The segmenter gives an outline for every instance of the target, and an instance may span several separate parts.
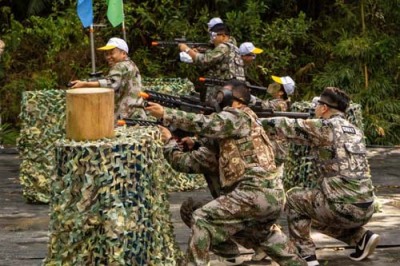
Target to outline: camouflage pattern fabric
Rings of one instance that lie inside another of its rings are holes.
[[[159,131],[155,128],[144,128],[133,127],[116,129],[116,138],[94,141],[78,142],[61,139],[56,145],[56,172],[51,181],[51,199],[50,241],[44,265],[176,265],[181,253],[175,242],[169,206]]]
[[[362,131],[343,118],[345,114],[336,113],[328,119],[306,119],[308,120],[281,118],[272,118],[262,119],[262,124],[267,131],[274,131],[292,141],[299,143],[307,143],[310,147],[310,154],[318,176],[317,185],[314,189],[306,189],[297,187],[290,189],[287,193],[287,198],[289,213],[289,225],[291,236],[300,250],[302,255],[315,255],[315,246],[310,236],[310,225],[313,224],[324,232],[348,243],[353,244],[358,241],[366,230],[361,226],[369,221],[374,210],[373,203],[374,195],[363,135]]]
[[[54,142],[65,137],[66,106],[65,102],[66,92],[62,90],[43,90],[41,91],[30,91],[24,92],[22,96],[21,111],[19,117],[21,121],[21,129],[17,144],[21,160],[19,179],[23,189],[23,196],[30,202],[35,202],[48,203],[50,199],[50,178],[53,173],[54,165]]]
[[[276,221],[280,214],[284,203],[284,192],[280,180],[282,173],[282,168],[275,167],[273,154],[259,154],[262,158],[253,156],[248,162],[244,156],[244,162],[237,162],[238,156],[233,156],[231,161],[226,162],[224,158],[233,151],[244,155],[254,151],[254,143],[269,147],[268,152],[272,152],[266,136],[261,136],[257,129],[261,129],[251,115],[252,111],[248,107],[238,108],[227,107],[221,112],[212,114],[207,116],[200,114],[187,113],[182,111],[165,108],[163,119],[164,123],[178,127],[184,130],[193,132],[205,137],[219,140],[220,146],[219,166],[221,182],[223,189],[230,188],[229,192],[208,203],[193,213],[194,224],[192,226],[192,233],[189,243],[187,261],[198,265],[207,265],[209,261],[209,252],[210,246],[217,246],[228,241],[234,235],[243,233],[243,242],[252,242],[251,247],[260,247],[276,261],[282,265],[307,265],[296,255],[294,247],[290,245],[283,233],[278,237],[269,238],[270,234],[270,225]],[[244,175],[237,179],[235,183],[224,183],[222,177],[227,169],[233,173],[235,168]],[[261,141],[252,142],[253,138],[257,138]],[[236,144],[239,148],[233,148]]]
[[[272,131],[281,136],[285,136],[289,141],[299,143],[305,143],[311,145],[310,155],[313,159],[313,164],[315,165],[318,176],[318,187],[331,202],[340,203],[357,203],[372,202],[374,199],[373,189],[369,167],[367,160],[363,133],[357,128],[346,120],[339,114],[336,114],[328,119],[290,119],[285,117],[260,119],[264,127],[268,131]]]
[[[205,76],[218,79],[229,80],[234,78],[240,80],[245,80],[244,65],[243,61],[239,53],[239,50],[236,46],[236,42],[232,37],[226,42],[220,44],[213,49],[208,50],[204,53],[197,53],[194,62],[195,65],[199,65],[203,69],[207,71]],[[222,87],[218,86],[211,86],[207,88],[206,99],[209,100],[214,99],[217,91]]]
[[[138,97],[138,94],[141,90],[141,76],[138,68],[134,62],[128,58],[124,61],[118,62],[111,68],[107,76],[103,79],[99,79],[98,81],[101,87],[111,88],[114,89],[115,103],[114,114],[115,120],[119,118],[131,118],[133,117],[145,119],[146,117],[144,110],[136,108],[131,107],[131,105],[141,101]]]
[[[232,192],[218,198],[205,205],[201,208],[196,210],[193,215],[194,221],[192,228],[192,234],[189,243],[188,260],[198,265],[206,265],[209,261],[209,256],[208,251],[209,245],[216,246],[227,241],[232,237],[247,248],[252,248],[259,247],[264,251],[275,261],[281,265],[307,265],[304,261],[297,256],[295,247],[288,240],[284,233],[280,231],[271,230],[271,226],[275,223],[281,212],[284,202],[284,193],[283,189],[276,189],[274,182],[280,179],[278,177],[273,181],[252,176],[246,176]]]
[[[310,154],[310,146],[306,144],[293,143],[289,143],[288,155],[285,161],[284,186],[286,190],[298,186],[312,188],[316,187],[318,178],[313,161],[314,160]],[[351,102],[345,114],[346,119],[360,129],[363,130],[362,113],[361,105]],[[294,102],[291,106],[291,111],[296,112],[309,112],[313,108],[311,102],[302,101],[304,102]]]
[[[218,197],[221,193],[221,185],[219,181],[218,162],[218,154],[214,151],[204,146],[201,146],[197,149],[193,150],[189,152],[184,152],[179,149],[178,145],[174,139],[171,139],[164,147],[164,156],[175,171],[183,173],[187,173],[204,174],[204,176],[211,194],[214,198]]]
[[[20,168],[20,181],[23,188],[24,197],[31,202],[37,202],[48,203],[50,196],[50,187],[49,183],[54,167],[54,143],[58,140],[65,138],[66,106],[66,94],[65,90],[42,90],[23,92],[22,98],[20,118],[21,122],[21,129],[19,138],[17,142],[17,146],[22,160]],[[167,180],[166,184],[169,191],[182,191],[203,188],[206,184],[202,175],[191,175],[175,172],[166,161],[163,161]],[[150,88],[160,92],[172,94],[186,94],[195,89],[193,85],[188,79],[172,78],[163,78],[153,79],[147,78],[143,80],[143,89]]]
[[[288,156],[289,144],[286,140],[286,139],[269,133],[268,137],[270,138],[273,148],[275,156],[275,161],[277,165],[279,165],[286,162],[287,156]],[[262,101],[262,106],[265,108],[271,108],[276,111],[288,112],[289,110],[289,102],[288,100],[280,99],[269,99],[271,100],[266,100]]]
[[[333,203],[327,199],[319,189],[293,188],[287,192],[288,220],[290,237],[296,244],[302,256],[315,255],[315,245],[310,235],[310,226],[322,233],[344,242],[353,247],[362,237],[367,230],[363,226],[370,220],[374,211],[374,206],[371,204],[365,207],[352,204]]]

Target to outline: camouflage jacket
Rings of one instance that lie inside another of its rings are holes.
[[[141,76],[138,68],[132,60],[128,58],[124,61],[119,62],[114,65],[110,70],[108,74],[104,79],[100,79],[99,83],[101,87],[111,88],[114,89],[114,113],[116,118],[120,116],[123,118],[127,118],[132,117],[133,113],[138,110],[142,113],[137,116],[145,119],[144,111],[130,106],[140,100],[138,98],[138,94],[141,90]]]
[[[216,153],[205,146],[201,146],[197,149],[189,152],[184,152],[179,149],[177,142],[173,138],[163,147],[164,156],[170,164],[176,171],[181,172],[188,173],[209,174],[218,175],[218,158]]]
[[[228,80],[234,78],[241,80],[245,80],[244,65],[240,55],[238,49],[234,43],[235,42],[233,38],[230,38],[228,42],[222,43],[217,46],[212,50],[208,50],[204,53],[197,53],[194,62],[197,65],[201,66],[209,72],[205,76],[221,79]]]
[[[280,99],[272,99],[270,100],[266,100],[262,101],[262,106],[265,108],[271,108],[276,111],[280,111],[285,112],[289,111],[289,102],[288,100]]]
[[[335,115],[328,119],[307,119],[271,118],[261,119],[264,129],[275,132],[277,134],[283,136],[296,143],[310,145],[311,149],[310,154],[315,162],[317,173],[320,177],[318,181],[319,187],[330,202],[345,203],[354,203],[371,202],[374,198],[369,166],[366,155],[366,147],[364,141],[364,135],[359,129],[345,119],[340,115]]]
[[[207,116],[200,114],[189,113],[182,111],[165,108],[163,120],[166,125],[172,125],[180,128],[186,131],[193,132],[209,138],[218,140],[220,152],[219,157],[219,170],[222,187],[227,187],[232,185],[239,181],[247,175],[260,177],[264,178],[268,176],[268,171],[275,170],[274,157],[271,144],[268,138],[256,121],[256,115],[249,107],[239,108],[226,107],[222,112],[212,114]]]

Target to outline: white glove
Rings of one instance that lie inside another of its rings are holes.
[[[184,52],[180,52],[179,57],[180,55],[180,61],[182,62],[189,63],[193,63],[193,59],[192,58],[188,53]]]

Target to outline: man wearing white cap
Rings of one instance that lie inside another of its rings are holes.
[[[110,70],[107,76],[98,80],[94,81],[74,80],[72,88],[93,87],[102,87],[114,89],[115,95],[115,102],[114,117],[115,119],[122,118],[129,118],[133,116],[143,118],[147,117],[142,109],[131,107],[140,100],[137,95],[141,90],[141,78],[139,70],[135,63],[128,56],[129,49],[127,43],[122,39],[114,37],[110,39],[105,46],[98,48],[98,50],[105,51],[105,56],[110,68]]]
[[[218,17],[215,17],[213,18],[207,23],[208,29],[209,32],[211,29],[212,28],[217,24],[223,23],[222,19]]]
[[[201,53],[195,49],[191,49],[186,43],[180,43],[179,46],[180,51],[188,54],[192,59],[194,64],[199,66],[207,72],[204,76],[226,80],[234,79],[241,80],[245,80],[244,68],[243,67],[243,62],[239,54],[239,50],[236,46],[236,41],[231,37],[229,28],[224,23],[217,23],[209,30],[210,40],[214,44],[214,49],[205,51],[207,52]],[[207,90],[206,99],[209,101],[213,101],[220,86],[210,86]],[[210,20],[210,23],[215,21]]]
[[[245,65],[250,65],[256,57],[256,55],[262,53],[263,51],[262,49],[255,47],[253,43],[249,42],[245,42],[241,44],[239,48],[239,52]]]

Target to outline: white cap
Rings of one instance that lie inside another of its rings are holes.
[[[129,50],[127,43],[122,39],[114,37],[110,39],[109,40],[106,45],[97,49],[98,50],[110,50],[116,48],[117,48],[126,52],[127,54]]]
[[[209,30],[217,24],[223,23],[222,19],[218,17],[214,17],[216,18],[213,18],[207,23],[208,27]]]
[[[283,85],[285,91],[287,95],[289,95],[293,94],[295,86],[295,82],[293,80],[290,76],[286,76],[282,77],[272,76],[272,79],[276,82]]]
[[[253,43],[249,42],[245,42],[240,45],[239,50],[240,55],[245,55],[253,53],[254,54],[259,54],[263,52],[263,50],[254,46]]]

